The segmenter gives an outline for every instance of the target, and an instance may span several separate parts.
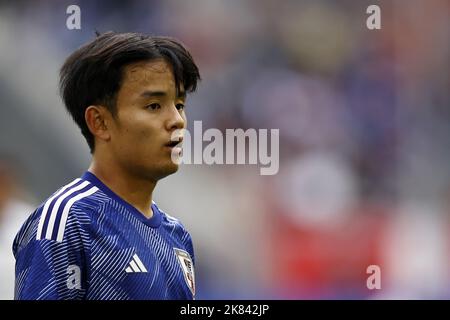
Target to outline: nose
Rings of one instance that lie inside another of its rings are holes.
[[[184,113],[179,111],[174,104],[170,109],[169,107],[168,115],[168,119],[166,123],[167,129],[170,131],[177,129],[181,129],[185,127],[185,118]]]

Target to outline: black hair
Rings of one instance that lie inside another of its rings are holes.
[[[116,98],[122,82],[124,67],[134,62],[162,58],[172,66],[177,95],[182,84],[186,92],[192,92],[196,90],[197,82],[200,78],[199,70],[187,49],[178,41],[169,37],[151,36],[138,33],[125,33],[107,32],[98,35],[94,40],[80,47],[67,58],[60,71],[60,93],[67,109],[79,127],[89,146],[91,154],[94,150],[94,138],[85,121],[85,111],[89,105],[104,105],[114,116],[116,112]]]

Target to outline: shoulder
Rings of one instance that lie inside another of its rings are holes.
[[[172,216],[168,214],[164,211],[157,207],[158,211],[162,214],[162,224],[171,229],[171,234],[174,234],[189,250],[191,255],[193,256],[193,250],[192,239],[190,233],[179,219]],[[154,203],[155,207],[157,205]]]
[[[160,213],[162,218],[163,223],[179,229],[184,232],[188,232],[184,225],[182,224],[180,220],[170,215],[157,206],[155,202],[153,202],[157,209]]]
[[[34,239],[37,240],[53,240],[57,242],[62,242],[66,233],[70,232],[71,229],[75,229],[82,221],[86,220],[89,212],[95,209],[99,202],[95,199],[98,188],[88,181],[77,178],[59,189],[37,207],[24,223],[16,236],[15,245],[27,243]]]

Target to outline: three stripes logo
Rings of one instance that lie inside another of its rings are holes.
[[[79,178],[62,188],[47,200],[43,207],[37,230],[37,240],[43,239],[54,240],[60,242],[63,240],[66,225],[70,209],[75,202],[91,195],[95,193],[99,188],[92,186],[88,181],[84,181]]]
[[[134,254],[131,261],[130,262],[125,270],[128,273],[145,273],[149,272],[147,270],[140,259],[137,255],[138,254]]]

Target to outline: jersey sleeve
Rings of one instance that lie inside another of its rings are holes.
[[[190,232],[184,231],[186,232],[185,239],[185,245],[186,249],[191,257],[193,263],[195,266],[195,259],[193,243],[191,236],[189,233]]]
[[[13,247],[13,251],[16,259],[15,281],[15,300],[40,300],[44,299],[59,300],[83,299],[86,292],[86,268],[86,254],[84,250],[79,231],[73,217],[69,217],[68,222],[65,227],[65,233],[63,239],[56,240],[52,235],[46,238],[45,233],[38,234],[38,227],[39,219],[32,216],[24,225],[16,237]]]

